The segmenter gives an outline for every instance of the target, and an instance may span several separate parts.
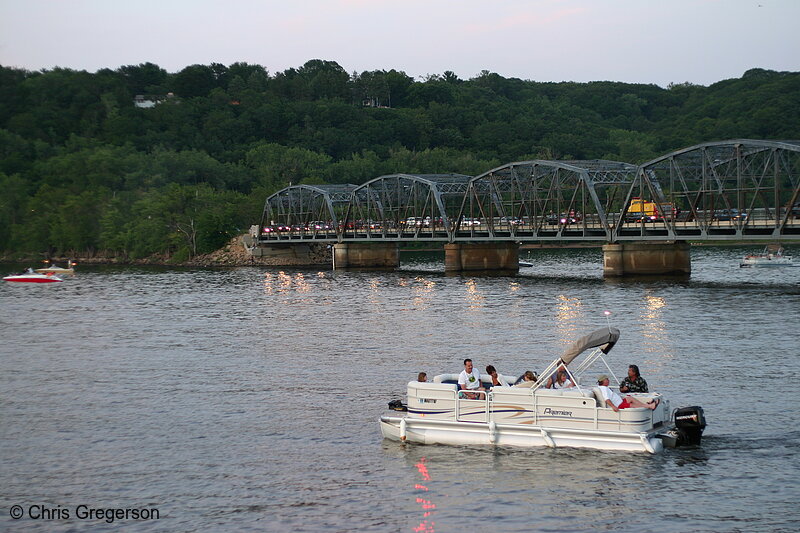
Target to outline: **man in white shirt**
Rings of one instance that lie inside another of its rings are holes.
[[[630,396],[623,399],[614,391],[609,386],[609,377],[605,374],[598,376],[598,385],[606,405],[610,407],[616,412],[621,409],[633,407],[638,407],[647,408],[653,410],[658,406],[661,400],[655,399],[646,403],[640,401]]]
[[[470,391],[468,392],[463,392],[462,397],[469,399],[484,399],[485,397],[484,392],[476,392],[479,391],[486,391],[481,385],[479,370],[473,368],[472,360],[468,358],[464,360],[464,365],[465,369],[460,373],[458,380],[459,389],[463,391]]]

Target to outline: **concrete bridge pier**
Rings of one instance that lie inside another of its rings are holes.
[[[607,244],[603,246],[604,264],[604,277],[632,275],[688,274],[691,272],[690,247],[684,240],[674,242],[636,242]]]
[[[333,268],[369,268],[373,267],[388,268],[395,268],[399,267],[399,247],[398,243],[391,242],[375,243],[361,243],[354,242],[350,243],[338,243],[333,245]]]
[[[330,253],[327,244],[317,243],[278,243],[257,246],[249,244],[245,238],[244,243],[246,248],[254,259],[263,260],[262,264],[296,266],[309,266],[330,264]]]
[[[468,271],[485,271],[496,270],[517,271],[519,267],[519,244],[515,242],[502,242],[468,243],[457,243],[445,244],[445,272]]]

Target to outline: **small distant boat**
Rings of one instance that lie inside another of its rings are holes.
[[[30,268],[25,273],[3,277],[3,281],[14,282],[39,283],[55,283],[64,281],[59,277],[52,273],[39,273]]]
[[[73,268],[76,263],[71,260],[67,262],[67,267],[60,267],[56,264],[52,264],[48,266],[43,268],[35,269],[35,272],[45,274],[49,273],[58,274],[74,274],[74,268]]]
[[[780,246],[771,245],[766,247],[761,254],[750,254],[744,257],[740,264],[740,267],[779,267],[794,266],[793,260],[792,256],[784,255],[784,249]]]
[[[520,260],[519,263],[519,267],[532,267],[534,266],[533,263],[528,262]]]

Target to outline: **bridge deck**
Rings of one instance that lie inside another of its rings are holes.
[[[451,234],[443,228],[429,227],[414,228],[368,227],[345,230],[340,233],[333,229],[325,230],[299,227],[274,233],[259,240],[263,244],[292,241],[299,242],[337,242],[378,240],[383,241],[428,241],[451,242],[492,241],[512,240],[522,242],[569,241],[586,241],[609,242],[610,236],[601,223],[586,223],[571,225],[543,225],[536,227],[529,225],[506,227],[473,226],[468,229],[460,229]],[[669,240],[716,241],[756,240],[773,241],[777,239],[787,241],[800,241],[800,218],[789,219],[782,227],[780,220],[766,219],[743,224],[733,221],[715,221],[707,226],[691,222],[675,222],[669,225],[662,223],[626,223],[621,225],[615,240],[621,241]],[[611,226],[612,231],[617,227]]]

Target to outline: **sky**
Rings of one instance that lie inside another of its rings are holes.
[[[505,76],[537,81],[585,81],[607,80],[661,85],[688,82],[704,85],[739,76],[751,68],[800,71],[800,0],[281,0],[0,0],[0,65],[35,70],[61,67],[89,71],[152,62],[173,73],[193,64],[246,62],[263,66],[272,73],[300,66],[310,59],[336,60],[347,72],[396,69],[416,78],[451,71],[466,80],[486,70]]]

